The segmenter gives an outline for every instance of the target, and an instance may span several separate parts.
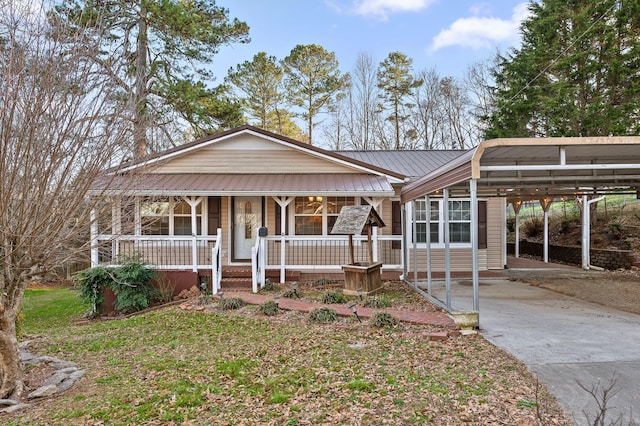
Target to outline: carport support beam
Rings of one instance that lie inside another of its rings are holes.
[[[590,270],[590,205],[601,200],[605,198],[604,196],[595,199],[589,200],[587,195],[583,195],[582,202],[582,208],[583,212],[582,217],[583,218],[582,225],[582,268],[586,270]]]
[[[432,296],[432,287],[431,254],[431,231],[430,233],[431,225],[430,226],[431,217],[430,196],[429,198],[428,194],[425,198],[425,202],[426,228],[426,262],[427,266],[426,270],[427,276],[427,292],[430,297]]]
[[[446,187],[443,191],[443,205],[444,227],[444,241],[445,245],[444,249],[445,273],[446,301],[446,306],[448,311],[451,312],[451,279],[450,256],[450,241],[449,218],[449,191]]]
[[[471,227],[470,225],[472,252],[472,276],[473,298],[473,310],[477,312],[479,311],[479,282],[478,259],[478,216],[477,193],[477,183],[476,179],[470,179],[470,203]]]

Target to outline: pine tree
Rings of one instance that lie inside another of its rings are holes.
[[[311,45],[296,45],[290,53],[282,62],[285,72],[285,86],[289,102],[296,107],[302,108],[301,117],[307,122],[308,142],[312,145],[312,134],[315,124],[314,119],[319,113],[326,112],[332,108],[338,96],[349,86],[349,74],[343,75],[338,68],[338,63],[334,53],[327,52],[323,47],[311,43]]]
[[[568,2],[560,0],[544,0],[530,3],[531,17],[522,24],[523,41],[522,47],[503,57],[496,69],[496,108],[490,119],[489,126],[485,133],[486,138],[503,137],[578,136],[635,135],[640,129],[640,3],[636,1],[613,0]]]
[[[201,66],[210,63],[220,47],[237,42],[248,42],[248,25],[236,19],[230,20],[228,10],[217,6],[212,0],[195,0],[187,2],[172,0],[64,0],[50,14],[50,21],[58,27],[58,38],[77,32],[80,27],[95,26],[94,39],[102,32],[96,27],[105,23],[109,31],[108,36],[101,39],[101,49],[85,58],[95,64],[97,71],[111,77],[111,83],[119,89],[118,102],[129,105],[130,114],[125,118],[131,122],[134,157],[143,157],[149,149],[148,137],[153,127],[160,126],[161,133],[171,138],[171,129],[165,126],[178,120],[188,123],[196,135],[239,124],[241,120],[240,105],[232,103],[226,86],[209,87],[206,82],[213,80],[212,74]]]

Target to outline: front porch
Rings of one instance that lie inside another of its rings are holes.
[[[343,279],[342,266],[350,262],[348,236],[296,236],[284,235],[276,236],[262,235],[259,229],[255,230],[250,262],[223,262],[223,251],[225,246],[225,236],[221,228],[215,236],[162,236],[158,235],[136,236],[98,235],[92,251],[92,266],[115,264],[119,256],[127,257],[136,256],[155,269],[161,271],[172,271],[171,277],[183,282],[179,287],[205,283],[208,290],[215,294],[223,287],[241,287],[250,285],[254,293],[264,286],[267,279],[276,282],[325,279],[330,280]],[[371,241],[374,262],[383,262],[383,271],[390,279],[399,277],[403,270],[402,253],[403,238],[399,235],[379,235],[374,229]],[[353,236],[354,258],[356,262],[368,262],[369,246],[366,235]]]

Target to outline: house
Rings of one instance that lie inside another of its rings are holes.
[[[331,235],[330,231],[343,205],[371,204],[388,226],[375,230],[371,241],[374,260],[383,263],[382,272],[397,278],[421,267],[429,254],[434,271],[445,270],[445,257],[451,270],[468,271],[472,262],[471,231],[478,228],[477,262],[480,270],[504,268],[505,254],[505,202],[503,198],[478,199],[478,223],[472,227],[470,197],[451,194],[446,204],[440,196],[400,202],[403,188],[423,176],[456,160],[465,151],[328,151],[250,126],[243,126],[183,145],[105,172],[92,186],[90,196],[102,198],[107,217],[96,211],[92,232],[92,265],[112,263],[117,256],[138,253],[153,267],[169,271],[182,288],[205,280],[215,292],[242,269],[250,272],[254,291],[269,277],[280,281],[342,277],[341,266],[349,260],[347,236]],[[366,261],[369,251],[367,236],[354,236],[356,261]]]

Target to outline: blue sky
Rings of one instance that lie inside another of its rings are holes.
[[[469,64],[492,57],[497,48],[503,51],[519,44],[518,26],[527,13],[526,0],[275,0],[218,0],[215,4],[229,9],[230,15],[246,22],[250,28],[251,43],[243,45],[224,46],[214,59],[213,70],[217,77],[216,83],[221,83],[229,68],[252,58],[261,50],[282,60],[296,44],[318,44],[335,53],[343,72],[350,72],[360,51],[371,55],[376,63],[381,62],[390,52],[399,51],[413,59],[414,71],[435,68],[441,76],[461,77]]]

